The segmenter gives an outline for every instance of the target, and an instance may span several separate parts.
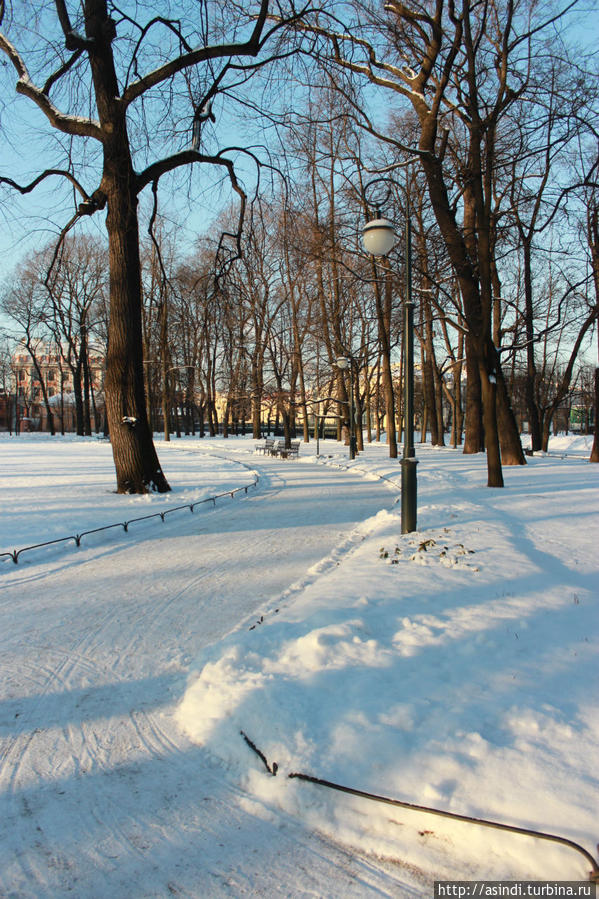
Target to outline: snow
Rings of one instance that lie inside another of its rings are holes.
[[[60,538],[75,533],[186,504],[198,502],[223,491],[237,489],[253,482],[252,473],[238,463],[220,459],[216,467],[214,458],[201,456],[190,448],[162,442],[160,455],[163,467],[167,468],[174,487],[171,493],[125,496],[117,496],[110,441],[64,437],[51,439],[41,434],[29,434],[10,439],[0,439],[0,489],[2,493],[3,514],[0,520],[0,551],[11,551],[33,543]]]
[[[559,437],[524,467],[504,469],[505,490],[488,490],[484,457],[418,445],[418,532],[402,536],[398,503],[400,470],[383,445],[371,445],[351,463],[345,448],[329,440],[302,446],[297,463],[255,455],[249,438],[187,439],[157,445],[173,494],[117,497],[108,442],[26,435],[0,440],[0,552],[188,503],[248,485],[249,489],[189,511],[84,538],[79,549],[66,544],[0,559],[0,803],[0,896],[85,896],[431,896],[434,879],[586,880],[590,862],[570,848],[350,796],[287,776],[298,772],[410,803],[562,835],[596,854],[598,791],[598,466],[588,465],[589,437]],[[245,733],[277,773],[274,778],[240,733]]]

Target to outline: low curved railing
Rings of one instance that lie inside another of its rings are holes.
[[[242,491],[247,494],[249,488],[257,485],[260,476],[255,474],[254,481],[250,484],[228,490],[207,498],[146,515],[133,518],[120,522],[86,530],[76,534],[38,543],[20,548],[11,552],[0,552],[0,558],[10,558],[16,565],[22,553],[62,543],[74,542],[77,548],[81,545],[82,538],[89,535],[117,528],[122,528],[124,532],[128,532],[129,525],[133,523],[158,518],[164,523],[167,516],[177,512],[188,510],[193,513],[195,508],[210,502],[215,506],[217,500],[227,496],[234,498],[236,494]]]
[[[288,779],[295,779],[369,800],[448,819],[528,837],[540,840],[554,842],[575,851],[584,857],[590,866],[589,879],[590,883],[599,883],[599,864],[590,852],[575,841],[557,834],[476,817],[469,816],[441,809],[424,806],[357,789],[301,772],[292,772],[286,775]],[[250,749],[256,753],[271,776],[276,776],[279,771],[279,765],[274,761],[271,765],[264,754],[243,730],[240,734]]]

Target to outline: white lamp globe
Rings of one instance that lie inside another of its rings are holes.
[[[397,240],[397,236],[391,222],[384,218],[378,218],[367,223],[363,230],[363,243],[367,252],[375,256],[385,256],[391,251]]]

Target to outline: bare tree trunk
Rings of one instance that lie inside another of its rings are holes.
[[[431,444],[435,446],[439,445],[439,438],[437,426],[435,388],[433,374],[433,364],[429,352],[430,349],[426,340],[422,343],[422,373],[424,400],[423,431],[422,442],[426,441],[426,429],[430,427],[431,439]]]
[[[437,424],[438,446],[445,446],[445,426],[443,410],[443,379],[437,365],[436,358],[433,356],[433,376],[435,384],[435,415]]]
[[[496,411],[496,384],[490,376],[484,363],[479,363],[479,369],[482,401],[483,407],[483,421],[487,451],[488,487],[504,487],[501,462]]]
[[[108,209],[106,221],[109,249],[110,293],[110,312],[105,389],[107,414],[117,482],[117,493],[144,493],[151,489],[166,493],[170,487],[163,473],[155,450],[146,412],[143,371],[142,299],[137,208],[137,185],[132,163],[126,124],[126,107],[118,100],[120,92],[114,65],[111,42],[115,35],[114,24],[108,15],[105,0],[86,0],[85,11],[87,37],[90,41],[89,55],[98,112],[104,134],[103,147],[104,159],[102,189]]]
[[[77,355],[75,365],[71,366],[73,381],[73,389],[75,401],[76,427],[76,434],[83,437],[84,431],[83,397],[82,386],[82,360],[80,355]]]
[[[471,346],[471,337],[466,334],[466,373],[467,377],[466,386],[465,435],[463,453],[468,454],[474,454],[484,451],[484,441],[482,421],[482,397],[479,370]]]
[[[90,436],[92,432],[91,427],[90,389],[90,373],[86,330],[84,328],[82,336],[82,347],[83,385],[83,428],[85,436]]]
[[[595,310],[599,318],[599,204],[596,200],[589,204],[587,231],[589,247],[591,252],[593,279],[596,306]],[[589,461],[595,463],[599,462],[599,366],[595,371],[594,385],[595,389],[594,402],[594,414],[595,420],[593,445]],[[597,332],[598,349],[599,356],[599,328]]]
[[[525,316],[524,316],[526,339],[526,352],[527,366],[525,382],[525,399],[531,437],[531,448],[533,452],[540,450],[542,441],[540,416],[535,394],[537,377],[534,348],[534,322],[531,251],[530,240],[524,240],[524,235],[520,235],[523,240]]]
[[[595,419],[594,426],[594,437],[593,444],[589,461],[595,463],[599,463],[599,367],[596,367],[594,374],[594,415]]]
[[[497,359],[495,371],[497,383],[496,401],[497,405],[497,418],[502,462],[506,465],[521,465],[526,464],[523,451],[518,427],[501,367],[498,354],[496,353]]]
[[[107,414],[117,480],[117,493],[142,493],[152,489],[162,493],[170,490],[156,454],[146,413],[143,376],[143,352],[142,348],[140,268],[137,220],[137,198],[132,188],[127,192],[119,181],[127,179],[132,183],[133,175],[129,159],[119,161],[117,152],[114,159],[108,158],[108,147],[105,145],[106,160],[104,181],[107,189],[108,211],[107,221],[111,285],[109,337],[105,389]]]

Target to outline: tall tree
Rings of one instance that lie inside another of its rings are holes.
[[[591,256],[592,272],[592,283],[594,291],[594,310],[596,323],[599,317],[599,191],[599,187],[595,186],[588,201],[587,212],[587,234],[588,244]],[[598,358],[594,373],[594,439],[589,462],[599,463],[599,328],[597,328],[597,346]],[[593,167],[596,171],[597,164]]]
[[[424,4],[392,0],[384,5],[364,0],[354,0],[355,17],[342,28],[329,26],[323,20],[317,32],[323,40],[321,51],[333,74],[336,69],[362,76],[381,89],[394,92],[400,101],[410,103],[418,122],[418,146],[405,146],[362,108],[355,111],[373,136],[417,156],[426,178],[431,203],[462,293],[464,318],[468,331],[468,347],[474,363],[468,375],[478,375],[481,390],[489,486],[503,486],[502,461],[519,465],[525,463],[494,339],[497,278],[495,254],[496,236],[495,182],[499,165],[497,143],[501,125],[509,109],[528,89],[530,73],[535,69],[535,55],[543,33],[560,18],[561,10],[542,21],[542,9],[524,8],[512,0],[496,0],[483,4],[437,0]]]
[[[55,435],[54,418],[43,369],[43,361],[48,352],[51,333],[45,325],[49,317],[48,302],[48,295],[43,283],[43,275],[45,254],[42,250],[20,266],[0,302],[0,307],[14,327],[13,338],[19,342],[29,355],[35,375],[35,382],[39,387],[46,412],[50,434]]]
[[[196,162],[215,166],[228,175],[244,206],[245,195],[237,179],[232,158],[223,149],[211,154],[203,151],[203,130],[215,117],[213,105],[281,53],[288,54],[291,47],[276,47],[277,36],[288,21],[298,16],[292,2],[284,9],[277,3],[278,22],[268,24],[269,0],[240,5],[234,0],[202,0],[201,4],[182,2],[174,17],[145,15],[138,3],[125,10],[108,0],[86,0],[80,5],[61,0],[40,7],[22,0],[9,8],[0,0],[0,48],[18,75],[16,92],[36,104],[50,126],[69,138],[66,163],[45,169],[27,185],[4,175],[0,180],[25,194],[55,175],[67,180],[81,200],[65,231],[82,217],[106,210],[110,276],[110,315],[105,387],[107,412],[119,492],[169,491],[170,487],[160,465],[149,428],[144,395],[141,280],[138,223],[138,198],[145,186],[156,186],[163,175]],[[95,159],[91,149],[86,160],[71,147],[78,143],[94,144],[100,169],[94,189],[84,188],[88,167]],[[189,120],[184,149],[172,151],[177,117]],[[47,37],[41,54],[36,32],[41,29]],[[142,131],[132,140],[132,121]],[[38,29],[28,30],[29,20],[37,18]],[[162,130],[165,121],[171,124],[165,135]]]
[[[50,307],[46,322],[54,337],[54,342],[73,378],[73,390],[75,401],[77,434],[91,434],[91,386],[89,356],[90,341],[94,335],[97,314],[101,313],[103,296],[106,288],[106,254],[102,244],[84,236],[66,238],[57,257],[48,274],[48,258],[51,252],[46,252],[44,268],[40,273],[50,300]]]

